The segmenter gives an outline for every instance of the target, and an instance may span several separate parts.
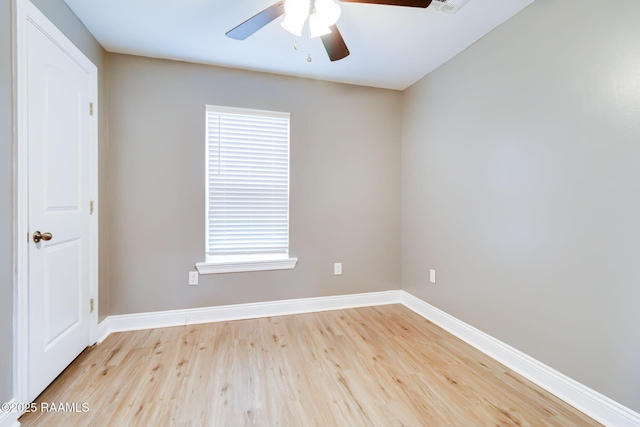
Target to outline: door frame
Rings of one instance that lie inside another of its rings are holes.
[[[29,335],[28,309],[29,305],[28,278],[28,254],[30,239],[28,201],[28,137],[27,60],[27,21],[41,29],[83,69],[89,74],[90,86],[89,96],[93,106],[93,116],[89,116],[89,197],[94,203],[94,211],[90,218],[89,231],[89,298],[94,299],[94,310],[90,317],[90,345],[97,341],[98,319],[98,128],[98,71],[96,66],[41,12],[28,0],[12,0],[13,18],[13,135],[13,219],[14,225],[13,248],[13,308],[14,327],[13,344],[13,392],[15,401],[26,403],[29,373],[28,351]]]

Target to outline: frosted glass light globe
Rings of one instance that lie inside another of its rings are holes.
[[[326,25],[321,18],[317,13],[312,13],[309,17],[309,37],[313,38],[327,34],[329,34],[331,31],[328,25]]]
[[[301,36],[302,29],[309,14],[310,4],[310,0],[285,0],[284,6],[285,14],[285,18],[281,25],[284,29],[297,36]]]

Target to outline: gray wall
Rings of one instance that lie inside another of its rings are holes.
[[[117,314],[398,289],[400,284],[400,162],[401,96],[400,92],[115,54],[109,54],[108,62],[110,135],[109,168],[111,191],[109,221],[111,236],[111,314]],[[194,263],[204,260],[204,104],[222,105],[291,112],[290,254],[300,259],[295,270],[209,275],[200,276],[200,286],[187,287],[187,272],[194,269]],[[344,262],[343,276],[333,276],[333,262]]]
[[[3,0],[0,4],[0,344],[0,402],[6,402],[12,398],[12,362],[13,316],[12,237],[13,233],[12,212],[12,115],[11,44],[11,3]]]
[[[0,355],[0,401],[5,402],[12,398],[12,366],[13,315],[12,238],[13,231],[12,135],[12,114],[11,45],[12,17],[10,9],[11,1],[3,0],[0,4],[0,341],[2,345]],[[77,46],[98,66],[100,79],[100,108],[106,114],[106,106],[103,102],[106,98],[106,83],[104,72],[106,53],[62,0],[33,0],[34,4]],[[106,130],[107,117],[104,113],[100,118],[100,139],[101,155],[106,149],[107,143]],[[106,282],[101,276],[101,301],[106,289]],[[105,190],[104,176],[101,176],[101,190]],[[106,275],[106,271],[101,271],[101,275]],[[108,303],[108,296],[103,297]],[[109,264],[102,259],[103,264]]]
[[[640,299],[640,90],[640,2],[633,0],[620,1],[615,8],[603,8],[597,0],[539,0],[457,57],[407,90],[404,96],[402,164],[402,288],[635,410],[640,411],[640,311],[637,306]],[[437,269],[438,285],[428,284],[428,268]]]

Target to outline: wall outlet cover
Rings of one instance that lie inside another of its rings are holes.
[[[342,263],[334,263],[334,275],[342,275]]]
[[[198,285],[199,275],[200,274],[196,271],[190,271],[189,274],[189,282],[188,282],[190,286]]]

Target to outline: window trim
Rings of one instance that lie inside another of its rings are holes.
[[[196,263],[196,268],[200,274],[210,274],[231,273],[242,272],[261,271],[284,270],[293,269],[296,265],[299,259],[286,257],[279,259],[257,258],[253,260],[222,261],[216,262],[204,262]]]
[[[200,274],[213,274],[243,272],[282,270],[292,269],[296,266],[298,259],[289,255],[290,242],[286,253],[272,254],[233,255],[213,256],[207,254],[208,249],[205,243],[205,255],[206,261],[196,263],[195,266]],[[207,125],[206,113],[211,112],[222,114],[236,114],[290,119],[291,113],[212,105],[206,104],[205,109],[205,129]],[[209,201],[209,189],[207,184],[209,177],[209,161],[208,152],[204,155],[205,165],[205,232],[209,234],[209,221],[208,217]],[[290,220],[288,216],[288,236],[290,240]],[[205,148],[209,142],[205,132]],[[290,153],[289,155],[289,171],[290,169]],[[289,152],[290,150],[290,136],[289,138]],[[290,182],[290,175],[288,181]]]

